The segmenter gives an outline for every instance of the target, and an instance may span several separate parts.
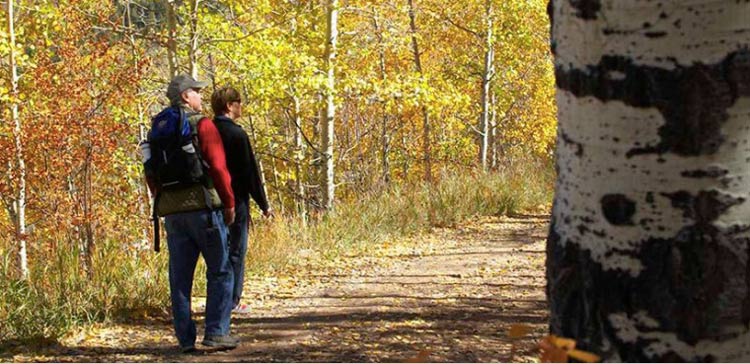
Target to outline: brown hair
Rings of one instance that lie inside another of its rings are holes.
[[[225,115],[228,111],[227,104],[234,102],[240,102],[241,98],[237,90],[233,88],[229,87],[224,87],[212,93],[211,100],[211,106],[213,111],[215,115]]]

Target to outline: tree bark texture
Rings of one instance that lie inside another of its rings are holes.
[[[431,148],[431,129],[428,105],[422,104],[423,126],[423,149],[424,177],[425,181],[432,182],[432,171]],[[417,37],[416,16],[415,7],[412,0],[408,0],[410,24],[412,51],[416,70],[422,79],[424,76]]]
[[[177,24],[174,0],[165,0],[165,3],[167,11],[167,31],[168,35],[167,46],[167,55],[169,67],[169,78],[170,80],[176,76],[178,64],[177,55],[177,51],[176,30]]]
[[[750,39],[750,3],[731,0],[678,1],[552,0],[549,7],[552,24],[552,47],[555,58],[559,125],[556,152],[558,176],[547,248],[547,291],[551,311],[550,332],[577,340],[578,347],[600,354],[608,361],[750,361],[750,266],[747,259],[750,247],[750,188],[748,184],[750,93]]]
[[[297,211],[303,224],[306,225],[307,217],[307,213],[305,191],[303,180],[302,162],[303,162],[305,154],[305,147],[301,127],[302,123],[301,112],[301,107],[299,98],[296,95],[292,97],[294,106],[294,124],[295,161],[295,198],[297,205]]]
[[[389,155],[390,153],[390,146],[389,119],[387,107],[387,100],[383,99],[381,102],[381,111],[382,115],[381,124],[381,150],[382,172],[382,180],[385,185],[390,184],[391,176]],[[372,20],[373,26],[378,42],[379,62],[378,62],[381,78],[385,86],[387,79],[385,52],[385,46],[382,32],[383,32],[379,19],[379,15],[375,6],[372,6]]]
[[[24,279],[28,278],[29,273],[28,266],[25,213],[26,209],[26,170],[22,137],[23,132],[18,110],[18,81],[19,79],[15,51],[16,46],[15,39],[14,14],[14,0],[9,0],[7,4],[8,33],[9,37],[9,61],[11,81],[11,94],[13,98],[10,104],[11,117],[14,124],[13,133],[16,157],[17,187],[17,196],[15,202],[15,223],[19,254],[19,267],[21,275]]]
[[[486,15],[485,44],[484,67],[482,77],[481,101],[482,111],[480,117],[479,129],[481,133],[480,137],[479,160],[482,170],[486,171],[488,166],[488,155],[490,139],[490,124],[489,120],[490,114],[490,100],[489,96],[491,89],[491,81],[493,77],[494,69],[493,60],[494,62],[493,25],[493,15],[492,0],[486,0],[485,7]]]
[[[189,60],[189,65],[190,73],[193,79],[198,79],[198,60],[199,44],[198,15],[200,0],[190,0],[191,10],[190,33]]]
[[[334,175],[334,159],[333,155],[335,106],[335,79],[334,70],[338,32],[337,24],[338,22],[338,0],[329,0],[327,7],[327,18],[326,41],[325,53],[324,58],[327,76],[327,80],[324,92],[325,103],[324,105],[325,109],[321,116],[323,156],[324,160],[323,188],[324,208],[328,210],[333,208],[335,192]]]

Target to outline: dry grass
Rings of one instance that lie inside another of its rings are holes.
[[[432,227],[452,226],[475,216],[508,214],[546,204],[551,201],[553,173],[548,165],[526,164],[524,168],[503,170],[491,173],[463,172],[443,173],[434,185],[396,185],[370,193],[348,203],[340,203],[334,211],[304,225],[298,216],[281,216],[273,220],[260,223],[250,232],[247,260],[249,274],[261,274],[280,271],[297,261],[298,252],[304,249],[313,250],[325,256],[333,256],[383,241],[422,232]],[[155,254],[151,251],[136,251],[117,241],[103,241],[97,250],[88,274],[82,268],[82,256],[77,249],[58,249],[45,259],[35,258],[29,281],[15,280],[10,258],[15,251],[0,245],[0,320],[0,343],[40,337],[57,338],[73,326],[111,320],[126,320],[134,315],[164,313],[169,304],[169,293],[167,277],[167,253]],[[205,291],[204,279],[196,279],[195,295]],[[202,277],[205,269],[201,263],[195,277]]]

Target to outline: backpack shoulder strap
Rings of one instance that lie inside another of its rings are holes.
[[[205,116],[199,113],[191,112],[186,114],[186,116],[190,125],[192,135],[197,138],[198,130],[198,125],[199,121],[203,119]]]

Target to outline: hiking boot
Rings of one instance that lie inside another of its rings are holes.
[[[236,338],[229,335],[222,335],[220,336],[205,336],[202,342],[204,346],[223,349],[232,349],[236,348],[239,344],[239,340]]]
[[[251,308],[246,304],[238,304],[232,309],[232,313],[241,314],[247,314],[251,312]]]
[[[181,346],[180,349],[181,352],[186,354],[190,353],[194,353],[197,351],[195,346],[193,345],[190,345],[186,346]]]

